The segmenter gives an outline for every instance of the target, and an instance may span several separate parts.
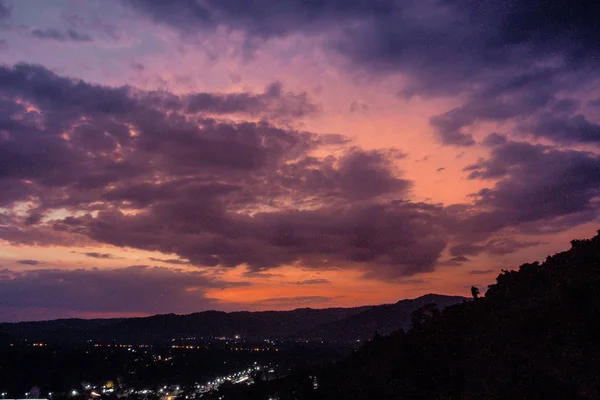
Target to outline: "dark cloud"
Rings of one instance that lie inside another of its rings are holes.
[[[166,24],[186,33],[191,33],[214,30],[219,25],[224,25],[247,32],[249,35],[264,38],[283,36],[302,30],[312,30],[316,27],[325,29],[333,21],[348,21],[374,15],[384,16],[393,6],[393,0],[382,0],[374,2],[369,0],[355,0],[349,1],[341,0],[319,1],[287,0],[281,1],[275,4],[267,0],[255,1],[251,4],[243,0],[223,1],[203,1],[189,0],[177,2],[166,2],[159,0],[126,0],[126,2],[158,22]]]
[[[548,106],[560,107],[564,103],[554,99],[554,92],[559,89],[559,83],[555,82],[557,78],[554,71],[543,70],[507,76],[502,82],[488,82],[485,87],[473,94],[462,105],[444,113],[431,117],[431,123],[442,143],[446,144],[466,146],[476,144],[469,130],[473,128],[479,122],[492,122],[501,123],[512,118],[527,116]]]
[[[365,103],[357,101],[353,101],[350,105],[349,112],[352,113],[361,113],[363,114],[368,113],[369,109],[367,105]]]
[[[110,88],[64,78],[38,66],[0,67],[0,91],[8,101],[0,116],[0,128],[4,134],[0,144],[0,184],[6,186],[3,201],[7,206],[26,199],[39,205],[27,217],[11,215],[0,229],[3,239],[13,243],[59,244],[63,241],[93,241],[175,254],[199,266],[232,267],[247,263],[254,272],[298,261],[321,269],[335,264],[365,266],[370,277],[401,277],[432,269],[446,242],[435,215],[444,213],[440,207],[403,202],[411,186],[394,164],[405,155],[396,149],[366,150],[347,146],[348,140],[341,135],[320,135],[279,127],[266,122],[234,121],[203,116],[200,106],[189,113],[185,100],[166,92],[143,92],[130,87]],[[223,112],[245,112],[244,101],[283,100],[296,96],[283,91],[280,84],[274,84],[259,95],[246,94]],[[60,220],[44,219],[49,211],[61,208],[80,213]],[[230,97],[206,96],[202,104],[215,103],[205,111],[213,114]],[[336,156],[316,157],[312,151],[345,146]],[[40,111],[27,111],[26,102]]]
[[[245,271],[242,276],[253,278],[263,278],[268,279],[278,277],[282,277],[285,275],[281,274],[256,271],[248,270],[250,271]]]
[[[324,284],[331,283],[329,280],[325,279],[310,279],[308,280],[299,281],[293,282],[289,282],[290,284],[297,285],[307,285]]]
[[[363,265],[370,277],[400,277],[431,270],[445,245],[444,234],[438,228],[440,209],[432,206],[403,203],[359,205],[348,207],[325,207],[312,211],[275,211],[251,216],[198,207],[198,202],[172,201],[157,205],[138,215],[126,215],[119,212],[100,212],[96,218],[79,218],[63,229],[73,229],[101,242],[177,254],[197,265],[231,267],[246,263],[253,270],[262,270],[296,262],[316,268],[344,265]]]
[[[365,70],[372,74],[400,73],[407,76],[409,84],[401,90],[403,96],[461,95],[462,105],[430,119],[438,139],[444,144],[462,146],[474,145],[473,128],[480,122],[502,123],[508,120],[533,117],[539,112],[553,112],[554,103],[561,103],[561,93],[587,87],[595,79],[600,57],[600,29],[596,21],[600,20],[600,6],[588,0],[558,1],[535,0],[525,3],[515,0],[498,2],[494,0],[479,1],[476,7],[468,0],[438,0],[320,1],[282,0],[274,7],[270,1],[206,1],[194,0],[175,2],[128,0],[128,4],[156,21],[188,34],[212,32],[220,25],[244,32],[248,36],[247,47],[257,47],[256,41],[295,34],[309,35],[326,33],[329,38],[327,48],[347,57],[354,69]],[[547,137],[572,141],[596,141],[596,130],[575,114],[563,122],[571,133],[560,132],[558,127],[549,130]],[[542,129],[533,133],[540,136],[549,129]]]
[[[574,224],[581,223],[579,219],[592,218],[596,208],[593,201],[600,191],[600,158],[591,153],[569,150],[564,150],[522,142],[495,140],[490,142],[491,150],[490,157],[466,168],[470,179],[490,179],[497,180],[493,187],[484,189],[475,194],[475,205],[489,210],[473,217],[470,222],[475,230],[496,230],[502,227],[524,225],[542,221],[551,225],[553,220],[559,223],[566,217],[571,217]]]
[[[18,264],[27,265],[38,265],[40,262],[36,260],[18,260],[17,262]]]
[[[442,260],[438,262],[438,265],[443,266],[459,266],[466,262],[470,261],[470,259],[466,257],[461,255],[462,256],[456,256],[446,260]]]
[[[150,257],[149,260],[156,262],[164,263],[174,265],[188,265],[191,263],[187,260],[177,259],[165,259]]]
[[[256,169],[278,160],[284,155],[294,157],[335,138],[279,129],[265,122],[243,122],[219,121],[197,115],[193,121],[182,115],[164,113],[161,108],[179,109],[180,100],[173,95],[141,92],[126,87],[112,88],[97,86],[58,76],[40,66],[19,65],[12,68],[0,67],[0,92],[7,98],[0,114],[0,130],[6,132],[8,140],[3,140],[0,149],[0,172],[3,185],[8,185],[0,200],[7,202],[26,197],[40,185],[45,187],[66,185],[69,181],[74,186],[88,189],[101,188],[117,180],[137,177],[150,169],[149,162],[169,174],[185,174],[202,167],[206,176],[211,174],[210,167],[242,169]],[[29,111],[17,99],[30,102],[44,112]],[[95,160],[90,159],[85,153],[91,150],[98,153]],[[115,153],[117,147],[126,153],[125,158]],[[35,183],[23,184],[24,178]],[[63,136],[66,131],[69,135],[68,140]]]
[[[244,283],[229,283],[211,279],[199,272],[184,272],[165,268],[141,266],[134,266],[119,269],[36,270],[23,272],[11,271],[9,279],[0,279],[0,304],[7,307],[32,308],[44,308],[85,312],[102,312],[106,313],[117,312],[164,313],[168,312],[189,313],[205,309],[216,303],[205,297],[205,290],[230,287]]]
[[[544,242],[519,240],[512,238],[501,237],[503,238],[494,238],[485,243],[481,244],[466,243],[455,245],[449,249],[451,254],[455,256],[453,259],[466,259],[465,255],[476,256],[483,252],[493,255],[503,255],[513,253],[521,249],[539,245]]]
[[[34,29],[30,32],[32,36],[40,39],[46,39],[53,40],[61,42],[71,41],[76,42],[90,42],[94,39],[88,34],[79,32],[73,29],[69,29],[65,31],[49,28],[51,29]]]
[[[566,115],[548,111],[543,113],[533,121],[520,126],[521,130],[531,133],[533,136],[547,138],[560,143],[596,143],[600,142],[600,124],[589,121],[583,114],[568,114]]]
[[[145,68],[143,64],[138,62],[132,62],[131,65],[131,67],[135,70],[140,72],[145,70]]]
[[[480,1],[475,8],[468,0],[451,1],[435,0],[426,2],[389,0],[316,1],[286,0],[278,2],[276,6],[266,0],[255,1],[251,4],[241,1],[200,1],[194,0],[175,2],[127,0],[130,5],[159,22],[188,33],[214,30],[221,24],[244,32],[251,36],[266,38],[298,33],[309,34],[326,31],[344,33],[334,41],[334,47],[358,63],[379,70],[398,70],[412,74],[420,80],[415,84],[439,91],[452,90],[466,82],[485,78],[493,71],[524,67],[523,57],[542,59],[550,55],[562,57],[571,65],[576,66],[593,58],[600,47],[600,30],[596,23],[600,14],[600,7],[585,0],[569,2],[536,0],[523,4],[514,0],[499,3],[492,0]]]
[[[462,244],[456,245],[450,248],[450,252],[453,256],[458,257],[465,257],[467,255],[472,256],[476,256],[484,250],[484,245],[478,245],[470,243],[464,243]]]
[[[113,255],[109,253],[108,253],[89,252],[85,253],[82,253],[86,256],[91,258],[104,259],[113,259],[118,258]]]
[[[484,275],[493,273],[498,271],[492,269],[488,269],[486,270],[473,270],[469,271],[469,274],[474,275]]]
[[[297,94],[284,91],[283,86],[280,82],[273,82],[267,86],[262,94],[238,93],[225,94],[205,93],[197,93],[187,97],[187,111],[192,113],[201,112],[216,114],[223,114],[240,113],[254,116],[263,115],[267,115],[271,118],[296,118],[320,112],[320,107],[310,102],[307,93]]]
[[[6,5],[4,0],[0,0],[0,22],[9,18],[10,18],[12,11],[12,9],[7,5]]]

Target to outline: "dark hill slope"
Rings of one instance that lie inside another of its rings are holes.
[[[544,263],[523,264],[518,271],[504,271],[498,276],[496,284],[490,286],[484,298],[447,308],[440,316],[430,318],[406,333],[401,332],[384,338],[377,338],[344,362],[322,373],[318,398],[375,399],[600,399],[600,249],[600,235],[592,239],[573,241],[571,250],[548,257]]]
[[[372,339],[375,333],[387,335],[400,329],[405,330],[410,328],[412,314],[415,310],[428,304],[434,304],[440,309],[466,301],[466,298],[458,296],[448,296],[432,294],[428,294],[415,299],[402,300],[394,304],[377,306],[339,320],[322,324],[300,336],[310,339],[319,339],[325,341],[348,341],[359,340],[363,341]]]
[[[205,338],[222,336],[231,337],[238,335],[245,339],[252,340],[262,340],[266,338],[279,338],[292,336],[303,329],[310,329],[320,324],[341,319],[371,307],[356,307],[358,308],[300,309],[290,311],[234,312],[230,313],[214,311],[209,311],[185,315],[168,314],[142,318],[125,319],[118,323],[99,330],[95,333],[95,337],[102,341],[112,340],[132,342],[166,340],[189,337]]]

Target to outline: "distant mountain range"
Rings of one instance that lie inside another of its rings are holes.
[[[127,343],[134,344],[164,342],[174,339],[178,341],[184,338],[196,338],[233,337],[238,334],[243,340],[262,340],[266,338],[281,340],[316,340],[345,342],[371,339],[376,332],[387,334],[396,330],[409,328],[413,311],[427,304],[434,303],[441,309],[468,300],[464,297],[429,294],[415,299],[403,300],[393,304],[347,308],[337,308],[317,309],[303,308],[290,311],[233,312],[207,311],[185,315],[167,314],[141,318],[84,320],[80,319],[67,319],[37,322],[0,323],[0,342],[25,340],[55,342],[83,342],[91,340],[102,343]]]

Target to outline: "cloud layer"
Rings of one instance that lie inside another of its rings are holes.
[[[61,9],[61,3],[45,4],[43,26],[21,2],[0,1],[0,49],[9,61],[0,70],[0,245],[64,248],[73,257],[104,269],[65,268],[36,255],[19,255],[7,261],[15,267],[0,274],[0,284],[13,296],[6,307],[61,307],[82,294],[75,288],[61,291],[60,282],[82,282],[82,289],[103,291],[116,281],[138,281],[171,299],[170,309],[148,290],[133,284],[128,308],[104,305],[94,296],[77,311],[142,313],[199,309],[214,304],[204,296],[208,289],[230,285],[213,277],[238,272],[253,282],[271,279],[288,266],[305,275],[282,276],[290,295],[265,294],[254,306],[335,303],[335,278],[311,278],[317,269],[394,283],[424,283],[423,275],[457,270],[468,276],[489,274],[497,266],[472,264],[532,251],[549,243],[549,236],[598,220],[600,180],[600,135],[598,70],[600,57],[600,6],[588,1],[549,1],[385,0],[272,1],[214,0],[120,0],[110,10],[87,3],[73,10]],[[129,253],[141,254],[135,263],[156,263],[164,267],[127,267]],[[455,204],[442,204],[435,195],[465,191],[449,197]],[[433,187],[425,197],[415,195],[422,186]],[[168,283],[161,293],[157,286],[161,279]]]

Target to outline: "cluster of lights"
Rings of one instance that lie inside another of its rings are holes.
[[[98,347],[119,348],[152,348],[153,346],[154,345],[144,344],[137,345],[127,344],[106,344],[97,343],[93,344],[94,347]]]
[[[251,374],[261,370],[261,366],[255,362],[253,366],[247,369],[236,372],[226,376],[217,378],[212,381],[208,382],[204,385],[197,384],[196,389],[200,392],[206,392],[217,389],[221,385],[226,382],[231,382],[235,384],[245,383],[249,385],[254,382],[251,379]],[[69,393],[71,397],[75,397],[88,391],[91,398],[96,398],[101,397],[100,390],[93,390],[97,387],[86,383],[82,388],[86,391],[81,393],[77,389],[72,389]],[[167,385],[157,391],[164,395],[163,400],[173,400],[175,396],[180,392],[181,386],[172,387],[173,393],[167,393]],[[113,382],[107,382],[102,388],[101,393],[113,393],[115,390]],[[132,389],[131,393],[147,394],[155,392],[150,389],[144,389],[137,391]],[[8,394],[5,392],[0,392],[0,395],[3,399]],[[194,348],[194,346],[181,346],[184,348]],[[49,397],[52,397],[52,392],[48,392]],[[123,347],[129,347],[129,345],[120,345]],[[269,372],[274,372],[274,369],[269,369]],[[26,393],[25,396],[29,397],[30,393]],[[98,347],[103,345],[94,345]],[[185,396],[187,400],[190,397]],[[258,352],[260,349],[256,349]]]
[[[238,334],[233,337],[219,336],[221,337],[214,337],[215,340],[225,341],[230,340],[240,340],[241,338],[242,337]]]
[[[203,348],[201,346],[185,345],[172,345],[171,348],[176,349],[199,349]]]
[[[280,350],[277,348],[271,349],[273,348],[239,348],[235,347],[237,348],[231,348],[231,350],[236,351],[248,351],[252,352],[276,351],[276,352]]]
[[[249,386],[252,382],[249,375],[254,371],[260,371],[261,369],[260,365],[255,365],[254,367],[234,373],[225,377],[221,377],[209,382],[204,385],[197,385],[197,388],[202,392],[204,392],[216,389],[222,384],[226,382],[231,382],[235,384],[246,382]]]

